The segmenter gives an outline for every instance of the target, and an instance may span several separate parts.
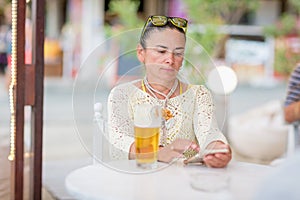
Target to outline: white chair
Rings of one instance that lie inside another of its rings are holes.
[[[299,138],[300,140],[299,133],[299,122],[295,122],[289,126],[288,141],[287,150],[287,154],[286,152],[287,157],[293,156],[297,148],[299,148],[300,143]]]
[[[282,109],[280,101],[272,101],[264,105],[257,107],[246,112],[240,115],[230,118],[229,136],[229,140],[238,157],[242,159],[246,159],[250,161],[262,163],[269,163],[276,159],[284,157],[286,153],[288,144],[289,133],[289,125],[285,124],[282,117]]]
[[[94,122],[95,128],[94,126],[93,141],[93,160],[94,164],[96,164],[100,162],[104,162],[109,160],[109,150],[110,146],[108,140],[107,120],[105,115],[104,113],[103,104],[99,102],[94,104]]]
[[[295,152],[300,149],[299,125],[299,121],[289,125],[288,135],[287,142],[286,151],[285,155],[280,158],[274,160],[269,164],[272,166],[277,166],[283,163],[285,160],[290,158],[295,155]]]

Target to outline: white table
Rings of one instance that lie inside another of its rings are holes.
[[[135,161],[120,161],[109,163],[114,169],[101,165],[91,165],[75,170],[68,175],[65,181],[66,187],[71,195],[78,199],[101,199],[124,200],[141,199],[146,200],[165,199],[202,199],[223,200],[242,199],[244,200],[251,199],[257,188],[262,180],[273,168],[268,166],[241,162],[232,161],[227,167],[222,169],[208,168],[204,166],[183,166],[177,163],[169,166],[160,163],[160,170],[149,173],[142,173],[143,171],[136,168]],[[224,174],[229,177],[228,188],[214,192],[205,192],[191,188],[191,181],[194,174],[200,172],[214,172]]]

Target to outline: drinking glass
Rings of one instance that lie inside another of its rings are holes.
[[[140,104],[135,107],[134,116],[134,128],[136,155],[136,160],[137,166],[143,168],[148,169],[152,169],[157,167],[157,155],[159,147],[160,130],[162,123],[162,112],[161,107],[148,104]]]

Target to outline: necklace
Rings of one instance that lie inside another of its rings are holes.
[[[145,93],[146,91],[146,87],[152,96],[158,100],[159,100],[156,94],[155,93],[159,94],[165,98],[163,102],[163,117],[164,119],[162,123],[163,139],[162,141],[166,142],[166,130],[170,128],[174,125],[174,121],[173,117],[174,117],[170,110],[168,109],[167,108],[168,101],[177,88],[177,87],[179,83],[180,89],[180,94],[181,92],[181,85],[177,78],[168,94],[165,94],[153,88],[149,83],[146,77],[144,77],[144,78],[142,81],[142,88]]]

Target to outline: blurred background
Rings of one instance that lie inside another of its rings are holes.
[[[234,70],[238,79],[237,87],[230,95],[215,95],[216,106],[219,125],[231,143],[233,148],[235,159],[244,161],[268,164],[281,157],[285,156],[288,145],[288,125],[283,121],[282,108],[286,93],[287,82],[290,74],[300,59],[300,4],[298,0],[156,0],[46,0],[45,17],[45,82],[44,105],[44,129],[43,170],[44,199],[71,199],[64,186],[64,178],[72,170],[91,163],[91,156],[78,133],[77,126],[85,128],[88,135],[94,130],[89,125],[94,118],[84,110],[90,108],[87,92],[91,90],[89,83],[91,76],[91,71],[81,70],[81,66],[95,48],[99,46],[103,48],[93,61],[97,77],[104,73],[105,88],[108,89],[120,82],[120,77],[127,81],[136,76],[128,73],[131,66],[137,63],[135,57],[128,57],[109,64],[109,71],[106,67],[113,58],[118,57],[121,46],[114,44],[110,38],[129,30],[141,29],[148,16],[153,14],[183,17],[189,19],[188,37],[204,48],[206,55],[217,65],[226,65]],[[8,91],[8,85],[10,77],[9,64],[5,57],[10,54],[10,45],[11,9],[9,0],[0,0],[0,145],[0,168],[0,199],[9,199],[9,164],[8,160],[10,131],[9,124],[10,117]],[[26,42],[28,50],[26,57],[30,61],[31,27],[31,17],[30,13],[31,1],[27,0]],[[74,85],[76,90],[76,101],[80,103],[82,114],[78,113],[74,121],[73,93]],[[134,50],[137,43],[136,37],[128,38],[126,45],[133,45],[125,49]],[[30,108],[25,110],[26,129],[25,135],[30,133],[29,128]],[[197,49],[192,49],[187,51],[194,56],[197,61]],[[101,90],[95,95],[101,99]],[[185,62],[185,67],[189,68],[189,62]],[[108,45],[100,45],[108,41]],[[108,94],[103,90],[103,95]]]

